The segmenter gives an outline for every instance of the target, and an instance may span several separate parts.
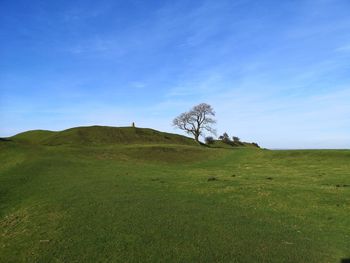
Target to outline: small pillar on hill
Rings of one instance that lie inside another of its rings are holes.
[[[132,127],[135,128],[135,124],[136,123],[132,122]]]

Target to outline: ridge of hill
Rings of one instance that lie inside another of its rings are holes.
[[[195,146],[199,145],[193,139],[182,135],[164,132],[148,128],[124,127],[96,126],[86,126],[70,128],[62,131],[38,130],[32,130],[20,133],[8,138],[4,138],[4,140],[10,140],[16,142],[34,144],[55,146],[56,145],[104,145],[147,144],[169,144]],[[225,148],[230,149],[238,147],[250,147],[259,148],[258,144],[243,142],[227,144],[220,140],[214,140],[213,144],[206,145],[211,148]]]
[[[14,141],[48,145],[63,145],[65,144],[78,145],[85,144],[83,145],[117,144],[171,144],[192,145],[196,145],[194,140],[185,136],[170,133],[162,132],[152,129],[146,128],[124,127],[96,126],[87,126],[83,127],[77,127],[68,129],[61,131],[35,130],[20,133],[9,138]]]

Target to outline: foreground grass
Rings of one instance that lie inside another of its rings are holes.
[[[11,142],[1,142],[0,148],[0,262],[339,262],[343,258],[350,258],[350,151],[268,151],[252,149],[211,149],[192,146],[151,145],[145,146],[81,147],[28,145]],[[216,177],[215,181],[208,181],[208,177]]]

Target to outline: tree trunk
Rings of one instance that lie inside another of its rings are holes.
[[[195,141],[199,144],[200,144],[199,139],[199,135],[195,134]]]

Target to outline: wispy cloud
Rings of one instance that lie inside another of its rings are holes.
[[[341,46],[336,48],[335,51],[340,52],[350,52],[350,44],[348,45]]]
[[[132,81],[131,83],[130,81],[130,86],[133,88],[139,89],[143,88],[147,86],[148,85],[143,82],[137,81]]]

